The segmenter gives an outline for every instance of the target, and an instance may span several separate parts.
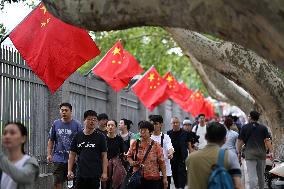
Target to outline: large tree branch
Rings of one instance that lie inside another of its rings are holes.
[[[217,0],[213,1],[203,0],[166,0],[118,0],[82,0],[78,1],[70,0],[62,0],[58,1],[50,0],[43,0],[49,11],[56,16],[66,22],[95,31],[100,31],[121,29],[138,26],[159,26],[178,27],[204,33],[208,33],[226,40],[236,42],[245,47],[252,49],[262,56],[276,63],[280,68],[284,69],[283,58],[284,60],[284,24],[283,20],[284,16],[284,5],[283,1],[275,0],[265,1],[267,0],[243,0],[237,1]]]
[[[195,32],[192,32],[188,30],[169,28],[167,30],[172,33],[174,38],[183,49],[188,51],[196,57],[202,63],[214,68],[219,72],[242,87],[251,94],[256,101],[262,108],[268,118],[277,118],[275,121],[270,119],[271,123],[275,123],[275,126],[283,125],[284,121],[284,114],[282,110],[284,109],[284,83],[282,79],[281,74],[278,69],[272,66],[264,59],[253,52],[233,43],[225,42],[215,42]]]
[[[185,53],[190,57],[192,65],[195,67],[208,91],[209,95],[218,100],[219,100],[230,103],[230,104],[238,106],[245,112],[248,112],[253,109],[256,108],[254,99],[244,90],[233,82],[229,80],[221,74],[217,72],[217,71],[210,67],[205,64],[201,64],[191,53],[187,52]]]
[[[237,106],[241,108],[244,112],[248,112],[252,110],[253,109],[259,109],[259,108],[255,103],[254,99],[243,89],[230,80],[225,77],[212,68],[208,66],[204,65],[204,69],[210,79],[214,84],[229,100],[232,104]]]
[[[189,53],[187,53],[187,56],[190,58],[192,66],[193,66],[198,73],[202,81],[210,96],[215,99],[218,100],[226,102],[229,102],[229,99],[218,89],[216,87],[211,81],[208,76],[208,75],[204,70],[202,65],[194,56]]]

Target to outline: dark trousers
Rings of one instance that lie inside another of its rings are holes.
[[[145,180],[143,177],[141,180],[141,187],[140,185],[139,189],[160,189],[160,180]]]
[[[101,187],[102,185],[101,189],[112,189],[112,180],[108,180],[105,182],[100,182],[102,183]],[[121,185],[116,187],[118,188],[116,189],[122,189]]]
[[[170,189],[171,180],[171,176],[167,176],[168,184],[167,189]],[[164,189],[163,181],[163,177],[161,177],[160,184],[160,189]]]
[[[179,161],[171,161],[172,174],[174,182],[175,187],[178,188],[184,188],[187,182],[187,175],[185,163],[185,162],[181,160]]]
[[[84,178],[80,177],[78,178],[77,179],[77,184],[76,189],[99,189],[100,187],[100,179],[98,178]]]

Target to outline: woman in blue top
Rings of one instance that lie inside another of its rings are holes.
[[[232,130],[231,127],[233,125],[233,121],[230,117],[226,117],[224,123],[224,124],[226,127],[227,132],[226,137],[226,141],[224,145],[223,144],[222,148],[230,150],[236,153],[237,153],[236,144],[237,146],[237,139],[239,134],[235,131]]]

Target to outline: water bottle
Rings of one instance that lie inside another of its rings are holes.
[[[72,180],[68,180],[67,183],[67,188],[72,188],[73,186],[73,178]]]

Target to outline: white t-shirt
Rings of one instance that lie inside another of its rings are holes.
[[[17,189],[17,183],[8,175],[4,172],[2,173],[1,184],[1,189]],[[24,155],[21,159],[14,164],[18,169],[19,167],[19,169],[23,167],[24,163],[31,157],[27,155]]]
[[[167,176],[172,176],[172,172],[171,168],[170,159],[168,159],[168,150],[172,149],[174,150],[173,146],[172,145],[170,137],[166,134],[164,134],[163,145],[163,152],[165,160],[166,168],[166,172]],[[162,132],[161,134],[157,136],[152,134],[151,137],[151,139],[159,143],[160,144],[161,144],[161,140]],[[162,176],[162,173],[161,174]]]
[[[197,143],[198,150],[199,149],[203,149],[207,144],[207,140],[205,138],[206,130],[206,126],[207,125],[203,126],[198,125],[197,134],[196,131],[196,126],[194,126],[194,129],[193,127],[192,132],[195,132],[197,136],[198,135],[200,137],[199,139],[199,143]]]

